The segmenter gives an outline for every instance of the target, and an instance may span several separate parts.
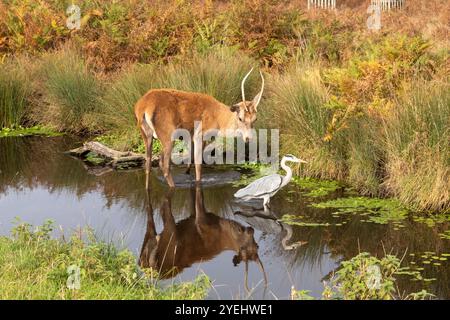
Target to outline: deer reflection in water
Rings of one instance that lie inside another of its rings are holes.
[[[236,267],[242,260],[245,264],[245,287],[248,292],[248,261],[255,261],[263,274],[265,287],[267,286],[267,277],[261,260],[258,254],[258,245],[254,238],[254,228],[246,227],[235,221],[220,217],[206,210],[203,201],[203,191],[198,184],[191,191],[191,198],[193,203],[191,216],[176,223],[171,208],[172,190],[168,191],[161,206],[160,212],[163,223],[163,229],[161,233],[157,234],[154,221],[153,210],[150,199],[148,199],[147,228],[140,255],[140,265],[145,268],[155,268],[163,278],[170,278],[181,272],[195,263],[210,260],[222,252],[228,250],[232,250],[236,253],[231,261]]]

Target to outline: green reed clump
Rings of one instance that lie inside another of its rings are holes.
[[[378,195],[381,191],[381,184],[383,176],[383,160],[384,152],[382,146],[381,126],[380,119],[371,116],[367,114],[363,114],[350,120],[342,133],[345,137],[346,151],[347,156],[346,165],[348,171],[346,180],[361,193],[367,195]]]
[[[284,74],[270,76],[266,96],[267,98],[261,106],[260,125],[279,129],[281,134],[281,153],[296,153],[300,156],[313,161],[303,168],[303,174],[325,178],[344,179],[345,175],[345,146],[341,136],[331,141],[324,141],[328,125],[332,119],[332,111],[324,107],[329,98],[328,93],[321,80],[320,67],[310,63],[300,62],[291,66]]]
[[[324,299],[363,300],[390,300],[394,299],[399,300],[422,300],[436,297],[424,290],[406,295],[399,292],[396,283],[397,279],[401,276],[407,275],[416,279],[422,279],[421,273],[406,266],[402,267],[402,260],[395,255],[387,254],[381,258],[376,257],[367,252],[363,252],[349,260],[343,261],[338,269],[328,283],[326,283],[322,295]]]
[[[24,123],[26,115],[29,100],[29,96],[31,93],[29,77],[23,68],[20,67],[17,62],[7,62],[3,64],[0,64],[0,128],[18,126]]]
[[[404,202],[409,203],[423,209],[438,210],[450,209],[450,92],[448,84],[436,82],[419,82],[414,84],[410,92],[399,100],[398,105],[384,122],[386,158],[386,171],[387,175],[385,183],[386,188]]]
[[[201,299],[205,297],[210,286],[210,282],[206,276],[200,276],[192,282],[174,284],[166,288],[161,287],[158,283],[158,274],[153,270],[140,270],[136,263],[136,259],[130,251],[125,249],[121,250],[110,244],[96,240],[91,231],[82,235],[88,238],[86,242],[74,235],[68,240],[58,240],[51,237],[53,226],[52,222],[47,222],[35,229],[29,224],[21,223],[13,230],[12,237],[0,236],[0,299],[7,299],[151,299]],[[68,267],[78,267],[80,271],[79,276],[79,287],[74,289],[68,288],[67,284],[76,284],[74,273],[68,273]]]
[[[49,54],[43,58],[41,70],[40,71],[43,83],[45,98],[48,105],[46,111],[46,119],[43,120],[61,130],[79,133],[88,130],[95,133],[96,118],[93,115],[98,106],[99,100],[102,94],[102,87],[99,81],[94,74],[89,71],[84,60],[81,57],[73,48],[68,47],[54,53]]]

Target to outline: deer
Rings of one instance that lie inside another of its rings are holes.
[[[188,165],[187,174],[190,170],[193,157],[195,165],[195,182],[201,181],[201,150],[203,150],[204,143],[193,138],[202,132],[195,132],[195,122],[201,122],[201,131],[217,130],[219,135],[236,137],[241,135],[245,142],[253,138],[252,131],[253,125],[257,118],[257,109],[262,97],[264,89],[264,78],[261,71],[260,74],[262,81],[261,91],[251,100],[247,101],[245,97],[245,82],[253,70],[253,67],[244,77],[241,84],[242,101],[230,107],[220,102],[213,97],[204,93],[190,92],[172,89],[151,89],[138,100],[134,108],[136,121],[145,145],[146,162],[145,169],[148,182],[148,176],[151,172],[152,148],[154,139],[159,139],[162,147],[159,163],[165,179],[171,188],[176,187],[170,172],[171,156],[173,145],[173,139],[172,134],[178,129],[188,130],[192,138],[190,145],[191,153],[191,159]]]
[[[152,207],[149,195],[147,202],[147,226],[140,254],[139,265],[143,268],[152,268],[159,272],[160,276],[164,279],[173,277],[195,263],[210,260],[225,250],[232,250],[236,253],[231,260],[235,267],[243,261],[245,262],[245,287],[249,292],[248,283],[248,261],[255,261],[263,274],[265,286],[267,286],[267,278],[263,264],[258,255],[258,246],[254,238],[254,228],[246,227],[233,220],[220,217],[206,210],[203,201],[203,191],[198,183],[191,190],[192,211],[189,217],[177,223],[172,215],[171,201],[174,189],[169,189],[160,208],[163,224],[163,229],[161,233],[157,234],[154,220]]]

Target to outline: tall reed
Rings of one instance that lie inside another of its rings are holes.
[[[0,128],[22,125],[25,119],[26,110],[28,106],[29,96],[31,93],[29,77],[25,71],[15,62],[9,61],[3,64],[0,64]]]
[[[436,82],[416,82],[410,92],[399,101],[391,116],[384,121],[385,137],[385,145],[387,161],[386,165],[387,177],[384,183],[389,192],[400,198],[403,202],[411,204],[423,209],[437,210],[450,209],[450,92],[448,84]]]
[[[327,126],[332,118],[332,112],[323,106],[330,97],[321,79],[319,66],[306,62],[293,64],[284,74],[274,74],[269,79],[267,96],[261,107],[260,125],[279,129],[281,134],[281,153],[296,153],[301,157],[311,160],[309,165],[304,168],[303,174],[321,177],[344,179],[345,174],[345,152],[341,135],[337,135],[334,140],[328,142],[324,140],[327,130]]]
[[[43,81],[44,92],[48,105],[46,112],[47,122],[61,130],[73,132],[82,132],[88,130],[92,132],[96,132],[95,123],[95,119],[92,118],[92,113],[99,107],[99,99],[102,94],[102,87],[99,81],[93,73],[89,72],[85,62],[74,48],[67,47],[55,53],[47,54],[43,59],[41,69],[41,73]]]

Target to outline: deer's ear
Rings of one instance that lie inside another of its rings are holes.
[[[236,104],[230,107],[230,111],[234,112],[238,112],[240,108],[239,104]]]

